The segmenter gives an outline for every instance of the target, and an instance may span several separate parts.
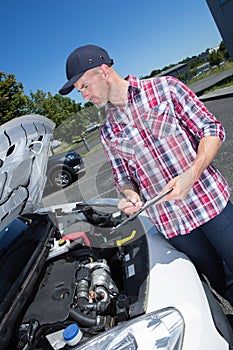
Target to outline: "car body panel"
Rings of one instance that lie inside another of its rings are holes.
[[[11,221],[18,215],[27,212],[32,212],[36,210],[40,204],[46,180],[45,172],[46,173],[48,154],[51,140],[55,124],[46,118],[38,115],[29,115],[13,119],[8,123],[0,126],[0,136],[1,150],[0,157],[1,161],[0,174],[0,229],[2,229],[6,223]]]
[[[173,247],[169,243],[166,239],[155,230],[153,226],[149,227],[152,224],[147,221],[147,226],[146,231],[150,249],[150,281],[148,293],[147,312],[150,312],[160,308],[164,308],[170,306],[174,307],[180,311],[185,321],[185,335],[182,350],[204,350],[209,349],[214,350],[225,349],[229,349],[229,345],[216,329],[212,316],[209,304],[201,281],[194,266],[184,253],[179,252]]]

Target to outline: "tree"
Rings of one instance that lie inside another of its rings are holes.
[[[14,74],[5,74],[4,72],[0,72],[0,125],[12,119],[20,116],[26,113],[29,98],[24,93],[24,88],[22,82],[17,82]]]
[[[231,59],[230,55],[229,54],[225,45],[224,41],[223,40],[220,44],[219,49],[220,53],[221,51],[223,55],[226,60],[230,61]]]
[[[52,95],[50,92],[46,93],[41,90],[36,90],[38,91],[34,93],[30,91],[30,99],[28,105],[28,114],[33,113],[42,115],[48,118],[54,122],[58,126],[65,120],[69,117],[73,115],[81,110],[81,103],[75,103],[77,102],[67,97],[64,97],[58,94]]]
[[[219,66],[222,61],[223,61],[224,57],[221,51],[217,50],[216,52],[215,50],[213,51],[207,56],[207,60],[210,64],[211,66],[215,66],[215,65]]]
[[[85,103],[84,108],[82,111],[83,116],[83,120],[85,120],[85,125],[87,126],[91,124],[98,123],[100,123],[101,115],[99,114],[101,114],[100,110],[97,106],[92,103],[91,104]]]
[[[4,72],[0,72],[0,125],[14,118],[27,114],[40,114],[54,121],[56,125],[61,124],[65,119],[81,110],[81,103],[76,103],[76,101],[58,94],[53,95],[49,92],[47,93],[41,90],[37,90],[36,92],[30,92],[30,96],[24,95],[24,88],[22,83],[17,81],[14,74],[5,74]]]
[[[64,121],[58,125],[54,131],[53,135],[54,139],[57,139],[65,142],[70,145],[74,142],[74,141],[83,131],[85,127],[85,121],[83,120],[83,116],[82,111],[84,110],[81,110],[81,111],[75,114],[70,116]]]
[[[84,104],[84,108],[82,108],[76,113],[71,115],[58,125],[54,132],[54,138],[62,140],[69,144],[71,144],[80,137],[85,130],[87,125],[95,123],[99,123],[102,119],[101,112],[92,102],[88,102]]]

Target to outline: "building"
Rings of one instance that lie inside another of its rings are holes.
[[[169,75],[177,78],[178,77],[183,74],[188,70],[188,63],[180,63],[182,64],[178,64],[166,70],[164,70],[158,74],[155,75],[157,76],[164,76]]]
[[[186,62],[177,64],[166,70],[162,70],[161,73],[154,75],[158,77],[163,76],[168,76],[168,75],[187,81],[189,80],[196,74],[200,75],[210,69],[210,65],[209,62],[206,62],[206,59],[209,54],[211,50],[212,49],[209,49],[204,52]],[[192,69],[191,66],[194,61],[195,63],[195,60],[203,61],[203,64],[196,67]],[[180,77],[183,76],[182,78]]]
[[[232,61],[233,61],[233,0],[206,0],[208,6],[217,26],[220,33],[227,49]]]

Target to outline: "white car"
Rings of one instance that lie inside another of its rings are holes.
[[[118,226],[126,217],[118,211],[116,200],[101,199],[84,203],[66,203],[49,208],[41,208],[41,199],[45,183],[46,166],[54,125],[51,121],[41,116],[34,115],[17,118],[0,127],[0,302],[0,342],[2,350],[30,349],[125,350],[148,350],[152,349],[181,350],[224,350],[233,348],[233,334],[227,317],[205,281],[200,278],[193,265],[187,257],[176,250],[157,232],[146,215],[142,214],[125,225]]]

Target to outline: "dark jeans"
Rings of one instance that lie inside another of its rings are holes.
[[[203,273],[208,279],[211,285],[218,293],[222,295],[232,303],[233,301],[233,292],[227,291],[226,279],[225,273],[226,269],[224,263],[233,274],[233,204],[229,201],[224,209],[218,216],[206,223],[190,232],[189,234],[177,236],[169,240],[172,245],[187,255],[193,262],[198,272]]]

